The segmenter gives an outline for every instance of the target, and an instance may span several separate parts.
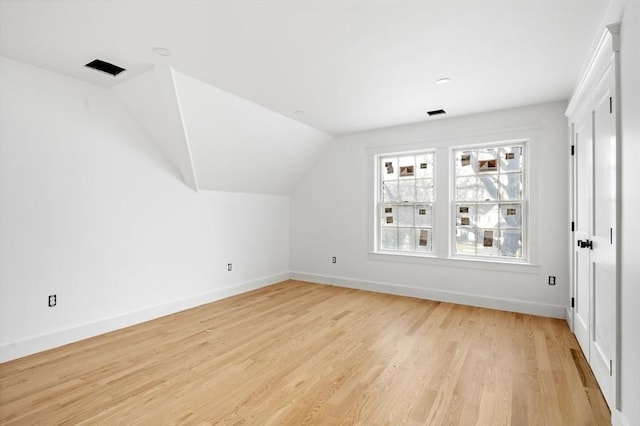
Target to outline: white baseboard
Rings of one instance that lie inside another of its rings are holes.
[[[566,307],[566,314],[565,318],[570,330],[573,332],[574,328],[573,327],[573,308],[569,307]]]
[[[291,279],[322,284],[328,284],[337,286],[418,298],[466,305],[535,315],[556,318],[565,319],[566,313],[566,306],[536,303],[519,300],[462,293],[422,288],[393,284],[369,281],[357,280],[339,277],[314,274],[293,271],[290,275]]]
[[[455,292],[451,292],[385,283],[352,279],[299,272],[286,272],[223,288],[156,306],[89,323],[7,344],[0,346],[0,362],[8,361],[109,332],[137,324],[239,294],[291,279],[384,293],[501,310],[565,319],[569,319],[567,310],[564,306],[535,303],[512,299],[492,297]]]
[[[613,409],[611,412],[611,424],[614,426],[629,426],[631,425],[620,411]]]
[[[163,304],[116,316],[38,336],[0,346],[0,362],[8,361],[85,339],[168,315],[218,300],[250,291],[283,281],[287,280],[291,277],[287,271],[255,280],[213,290],[203,294],[193,296]]]

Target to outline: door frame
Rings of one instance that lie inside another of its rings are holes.
[[[576,242],[573,225],[576,218],[576,203],[575,126],[577,120],[581,118],[590,105],[589,99],[601,78],[610,65],[614,67],[614,95],[616,146],[615,156],[616,160],[616,224],[614,233],[615,243],[615,271],[614,342],[613,377],[614,383],[613,408],[620,410],[620,378],[622,374],[620,369],[621,345],[620,333],[621,313],[621,248],[622,234],[621,229],[622,171],[620,166],[622,161],[621,139],[622,135],[621,116],[620,57],[620,23],[607,25],[600,39],[594,54],[570,101],[565,114],[569,119],[569,128],[570,136],[568,140],[571,153],[568,167],[570,191],[569,204],[570,217],[569,236],[569,267],[570,291],[567,312],[567,323],[574,333],[575,317],[573,302],[576,292],[576,283],[574,257],[574,246]]]

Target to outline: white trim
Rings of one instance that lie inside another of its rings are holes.
[[[620,52],[621,47],[620,32],[621,22],[615,22],[617,23],[610,24],[606,26],[607,30],[612,36],[612,50],[615,52]]]
[[[612,426],[631,426],[631,424],[626,418],[623,413],[615,409],[614,408],[611,412],[611,422]]]
[[[470,257],[466,258],[458,257],[438,257],[434,255],[427,256],[418,254],[398,253],[370,252],[368,255],[369,260],[376,261],[383,261],[399,263],[405,263],[458,268],[486,270],[527,274],[539,274],[540,270],[540,266],[524,262],[504,261],[497,259],[485,257],[480,257],[474,258]]]
[[[449,188],[449,246],[448,251],[449,257],[457,259],[465,259],[472,258],[480,260],[494,259],[488,256],[456,254],[455,252],[457,227],[455,218],[457,214],[454,207],[459,204],[478,204],[483,202],[479,200],[457,200],[455,190],[457,176],[456,171],[456,151],[477,150],[488,148],[500,148],[512,146],[521,146],[524,162],[523,169],[521,173],[523,181],[522,200],[512,200],[513,204],[521,204],[521,228],[522,238],[525,242],[521,258],[510,258],[506,256],[495,256],[500,262],[532,264],[531,250],[531,244],[529,240],[531,224],[528,211],[532,203],[530,196],[531,191],[530,176],[531,163],[529,146],[534,138],[526,137],[516,139],[497,141],[491,143],[449,147],[449,165],[450,169]],[[498,205],[509,203],[502,200],[492,200],[491,202]],[[473,176],[477,177],[481,174],[477,172]],[[479,229],[476,224],[475,229]]]
[[[616,282],[614,300],[614,320],[613,379],[613,395],[606,395],[607,401],[614,411],[621,408],[621,347],[620,325],[621,319],[621,264],[620,259],[622,246],[621,223],[621,208],[622,192],[621,185],[622,173],[620,165],[622,164],[621,141],[622,134],[621,119],[620,58],[620,22],[606,25],[583,76],[570,100],[569,105],[565,113],[568,118],[571,131],[570,141],[574,144],[575,129],[574,125],[592,113],[593,106],[599,99],[595,98],[603,92],[602,85],[607,83],[605,79],[610,70],[613,69],[615,86],[613,92],[615,119],[616,149],[616,197],[615,258]],[[577,285],[575,273],[572,268],[570,276],[570,294],[575,294]],[[570,193],[575,197],[575,168],[573,166]],[[569,236],[570,247],[574,248],[575,233]],[[575,207],[571,211],[571,220],[575,221]],[[617,13],[618,9],[609,9],[608,14]],[[570,264],[573,269],[573,251]]]
[[[588,81],[595,75],[601,75],[602,73],[596,72],[598,57],[601,53],[611,51],[611,45],[606,43],[605,39],[610,36],[610,30],[606,28],[609,24],[619,22],[622,18],[626,3],[625,1],[609,1],[608,7],[600,22],[599,28],[603,31],[592,42],[588,52],[593,52],[592,54],[583,65],[580,72],[581,78],[570,97],[570,101],[565,114],[568,117],[575,115],[575,109],[582,103],[577,99],[586,93],[583,92],[588,92],[588,88],[592,84]]]
[[[593,79],[600,79],[603,74],[602,66],[608,62],[602,58],[612,55],[611,46],[611,33],[605,28],[600,37],[595,51],[582,77],[570,99],[569,104],[565,112],[566,117],[573,117],[585,102],[585,98],[591,94],[591,90],[594,85]]]
[[[566,307],[566,312],[565,319],[569,327],[573,334],[573,308],[572,308],[569,306]]]
[[[620,22],[613,24],[607,25],[607,29],[612,35],[612,49],[614,53],[614,103],[616,140],[615,144],[616,168],[616,192],[615,267],[615,305],[614,358],[614,367],[615,371],[614,380],[614,409],[621,409],[622,393],[622,337],[621,333],[622,329],[622,262],[623,242],[622,227],[622,201],[624,193],[622,186],[623,172],[622,167],[623,163],[622,140],[623,136],[622,119],[621,63],[620,40]]]
[[[382,218],[380,208],[383,205],[391,205],[396,207],[405,206],[431,205],[432,226],[426,228],[430,228],[431,238],[433,245],[435,224],[434,223],[435,211],[437,207],[436,190],[437,177],[435,172],[431,177],[433,193],[434,196],[432,201],[415,201],[409,202],[395,201],[397,202],[382,201],[382,190],[384,183],[381,173],[383,159],[387,159],[392,157],[398,159],[397,182],[399,186],[400,182],[400,170],[399,159],[403,156],[411,156],[415,158],[420,155],[433,155],[433,167],[437,171],[436,149],[424,149],[415,151],[391,152],[387,154],[378,154],[373,157],[375,172],[375,183],[373,216],[374,230],[374,251],[384,253],[405,255],[432,256],[435,252],[432,245],[432,252],[422,252],[415,250],[389,250],[379,249],[380,245],[382,230],[386,228],[382,226]],[[422,228],[415,225],[415,220],[414,225],[405,227],[416,230]],[[414,173],[414,188],[417,188],[417,173]],[[394,227],[397,231],[401,226],[395,222]]]
[[[387,283],[359,280],[339,277],[292,271],[290,275],[291,279],[320,284],[325,284],[368,291],[411,297],[472,306],[555,318],[565,319],[565,306],[536,303],[506,298],[492,297],[456,292],[452,292]]]
[[[542,123],[536,123],[523,126],[506,128],[502,130],[475,132],[458,133],[452,132],[452,136],[431,139],[427,138],[399,145],[395,143],[397,141],[381,142],[366,149],[369,156],[383,155],[387,153],[414,151],[462,146],[472,146],[504,141],[540,138],[543,127]]]
[[[136,311],[88,323],[42,335],[32,337],[0,346],[0,362],[5,362],[88,338],[120,329],[209,303],[287,280],[291,277],[288,272],[276,274],[214,290],[201,294],[174,301],[161,305],[153,306]]]
[[[410,142],[400,145],[391,144],[374,146],[367,149],[367,185],[370,189],[367,199],[368,208],[367,217],[369,258],[402,262],[430,264],[436,259],[448,262],[457,261],[468,267],[474,267],[472,262],[483,262],[500,267],[507,264],[513,264],[519,272],[537,274],[539,252],[537,231],[538,227],[538,168],[533,166],[537,164],[538,142],[541,138],[542,124],[532,124],[527,126],[508,128],[501,131],[454,134],[450,137]],[[517,259],[499,258],[499,261],[486,257],[469,258],[462,256],[452,256],[452,236],[449,231],[453,230],[451,204],[453,200],[452,185],[453,179],[452,154],[454,149],[470,148],[488,145],[506,145],[512,142],[523,143],[525,151],[525,167],[527,178],[524,183],[526,196],[523,228],[527,239],[526,259]],[[386,252],[378,249],[379,232],[377,195],[380,177],[377,160],[380,156],[423,151],[435,150],[435,202],[436,208],[433,212],[432,235],[433,252],[428,254],[414,255],[408,252]],[[535,273],[532,268],[527,272],[522,266],[536,268]],[[443,194],[448,194],[447,199],[443,201]]]
[[[572,332],[575,333],[574,328],[574,309],[571,305],[570,301],[575,298],[575,247],[575,240],[576,202],[575,180],[576,178],[576,156],[575,123],[569,123],[569,146],[567,149],[574,149],[574,154],[569,156],[569,168],[568,166],[570,188],[569,189],[569,219],[570,223],[574,224],[574,230],[569,229],[569,281],[569,298],[567,306],[568,312],[568,323]]]

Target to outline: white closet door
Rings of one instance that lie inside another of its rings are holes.
[[[594,109],[593,116],[594,131],[593,144],[593,187],[592,232],[591,237],[593,248],[590,253],[592,280],[592,328],[589,361],[598,382],[609,404],[613,407],[614,384],[613,375],[613,361],[615,357],[615,315],[616,255],[614,238],[616,225],[616,140],[615,115],[613,97],[614,88],[613,67],[610,67],[597,91],[599,100]]]
[[[609,66],[590,98],[590,103],[576,124],[575,133],[576,158],[575,163],[575,228],[574,261],[575,293],[574,332],[610,407],[614,407],[614,392],[613,361],[615,357],[615,314],[616,254],[615,250],[616,204],[616,151],[615,112],[613,108],[614,79],[613,66]]]
[[[591,200],[593,138],[592,115],[590,111],[575,127],[575,196],[575,244],[573,249],[574,259],[574,277],[575,281],[574,294],[574,333],[587,359],[590,353],[591,316],[590,251],[585,247],[580,248],[580,244],[586,244],[590,237],[591,231],[591,212],[592,198]]]

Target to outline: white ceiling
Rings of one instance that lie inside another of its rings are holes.
[[[452,116],[569,98],[609,4],[608,0],[594,1],[280,1],[123,1],[1,0],[0,5],[0,55],[111,88],[162,63],[195,78],[334,135],[427,120],[426,110],[443,108]],[[99,74],[82,66],[97,57],[129,69],[116,78]],[[164,58],[151,53],[152,47],[170,48],[172,55]],[[454,79],[448,86],[435,86],[435,80],[443,76]]]

